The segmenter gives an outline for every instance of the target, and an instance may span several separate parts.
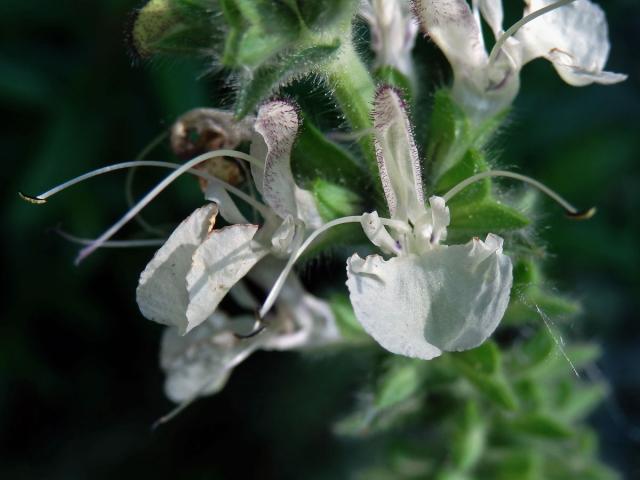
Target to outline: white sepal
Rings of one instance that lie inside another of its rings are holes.
[[[417,149],[413,137],[412,128],[407,116],[404,103],[398,93],[392,87],[383,87],[376,93],[373,112],[375,134],[374,138],[377,161],[385,195],[391,216],[404,221],[408,219],[415,220],[424,208],[424,198],[420,162]]]
[[[290,163],[291,151],[298,131],[299,123],[298,113],[293,105],[284,101],[276,100],[267,103],[261,106],[254,126],[256,133],[252,142],[251,154],[265,160],[264,171],[254,175],[254,180],[268,205],[282,218],[291,215],[297,219],[297,209],[295,195],[295,185]],[[252,167],[252,172],[258,170]]]

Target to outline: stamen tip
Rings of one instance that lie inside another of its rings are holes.
[[[47,203],[47,200],[34,196],[28,195],[23,192],[19,191],[18,194],[21,199],[27,202],[32,204],[39,205]]]
[[[568,218],[579,221],[583,220],[587,220],[593,217],[597,212],[596,207],[592,207],[587,209],[579,211],[573,212],[569,212],[566,214]]]

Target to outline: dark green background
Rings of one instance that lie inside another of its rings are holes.
[[[2,316],[0,326],[0,477],[5,478],[249,478],[332,478],[333,464],[355,462],[368,451],[332,437],[328,426],[354,401],[356,388],[367,375],[367,353],[357,351],[336,356],[302,358],[294,354],[257,354],[237,369],[224,393],[198,402],[169,425],[151,433],[149,425],[172,406],[164,399],[157,355],[161,327],[143,319],[136,309],[134,293],[138,275],[152,254],[150,250],[103,250],[77,268],[72,263],[76,249],[49,231],[58,224],[79,235],[96,236],[125,210],[123,174],[104,176],[65,192],[42,208],[19,202],[17,190],[37,193],[86,170],[130,159],[181,112],[193,107],[230,105],[230,92],[215,93],[222,76],[202,75],[209,69],[198,62],[164,60],[153,63],[134,63],[124,42],[128,13],[138,3],[127,0],[66,1],[62,2],[3,0],[0,4],[0,84],[2,179]],[[542,180],[580,205],[597,205],[600,213],[588,223],[571,223],[549,204],[533,233],[548,247],[547,271],[556,282],[548,286],[569,292],[584,303],[585,314],[563,327],[568,337],[594,339],[604,347],[599,373],[611,383],[612,395],[592,419],[601,432],[603,457],[632,478],[640,475],[640,443],[639,259],[640,61],[637,54],[640,31],[640,10],[633,0],[606,3],[613,45],[609,69],[630,74],[626,83],[609,87],[572,88],[564,84],[544,60],[525,67],[521,92],[508,126],[494,146],[503,167],[515,167]],[[162,196],[145,214],[156,224],[178,222],[200,202],[191,179],[184,179]],[[146,172],[139,188],[160,176],[158,172]],[[330,266],[320,264],[317,275],[327,276]],[[131,226],[123,235],[133,235],[137,229]],[[153,158],[168,157],[162,150]]]

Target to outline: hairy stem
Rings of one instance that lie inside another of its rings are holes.
[[[337,101],[353,131],[372,131],[372,124],[371,111],[375,88],[374,82],[367,69],[357,54],[351,42],[347,42],[343,47],[337,58],[327,66],[327,77]],[[358,141],[362,149],[364,156],[371,171],[377,176],[378,174],[372,136],[370,133],[360,137]]]

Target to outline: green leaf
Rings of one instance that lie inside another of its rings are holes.
[[[436,181],[450,169],[463,159],[468,150],[473,149],[481,151],[492,136],[504,121],[508,111],[502,112],[477,124],[469,119],[461,108],[455,103],[448,89],[440,89],[435,93],[429,135],[428,157],[433,163],[431,170]]]
[[[356,318],[348,296],[343,294],[336,293],[330,297],[329,304],[335,316],[338,327],[342,338],[347,341],[367,342],[371,343],[371,337],[368,336]]]
[[[419,391],[423,379],[422,372],[424,365],[423,361],[396,356],[390,358],[385,370],[384,374],[380,377],[374,404],[379,409],[385,409],[407,400]]]
[[[566,396],[563,400],[557,407],[559,416],[568,421],[580,420],[590,414],[602,401],[606,397],[607,389],[605,385],[601,384],[597,384],[579,387],[575,383],[571,383]]]
[[[508,423],[509,428],[529,435],[543,437],[553,439],[561,439],[570,438],[573,432],[568,426],[562,423],[557,419],[545,414],[537,413],[532,413],[516,418]]]
[[[361,211],[361,198],[357,195],[344,187],[326,181],[319,178],[313,184],[311,190],[312,191],[320,214],[324,221],[328,221],[345,216],[359,214]]]
[[[489,233],[499,233],[523,228],[529,225],[529,219],[519,212],[508,206],[490,199],[475,203],[471,203],[463,206],[457,207],[451,206],[451,221],[450,230],[452,239],[467,238],[474,236],[483,236]]]
[[[479,373],[485,375],[493,375],[499,372],[500,366],[500,360],[501,354],[499,348],[493,341],[489,340],[478,347],[467,351],[453,354],[457,362],[465,364]]]
[[[515,375],[526,375],[549,359],[555,350],[556,346],[553,338],[547,328],[540,327],[533,336],[524,342],[513,347],[510,352],[510,360],[507,364],[508,370]]]
[[[487,341],[481,347],[462,353],[449,353],[452,364],[478,391],[504,409],[513,411],[517,409],[518,402],[513,390],[502,373],[500,366],[500,353],[498,348],[492,341]]]
[[[488,171],[489,167],[483,154],[474,149],[470,149],[464,155],[462,159],[458,163],[439,178],[437,183],[434,188],[436,195],[443,195],[462,181],[480,172]],[[470,203],[483,200],[491,196],[491,181],[488,177],[471,185],[456,195],[449,203],[452,209],[460,208]]]
[[[366,183],[365,181],[368,177],[362,166],[357,163],[350,153],[340,146],[331,141],[317,128],[309,120],[305,118],[293,148],[292,155],[292,167],[297,176],[301,177],[303,185],[307,182],[320,178],[342,186],[357,187],[362,188]]]
[[[395,68],[389,65],[378,68],[374,73],[374,77],[379,83],[394,86],[402,92],[404,101],[411,105],[413,94],[410,80],[405,75]]]
[[[261,100],[267,97],[280,86],[290,81],[299,75],[305,74],[318,67],[338,51],[340,44],[337,40],[335,44],[314,46],[280,58],[277,62],[271,63],[260,67],[245,78],[241,82],[235,110],[238,117],[242,118],[251,112]]]
[[[469,401],[464,407],[462,419],[459,423],[457,432],[454,437],[453,448],[453,462],[459,471],[466,472],[470,471],[481,458],[485,449],[487,439],[486,436],[487,431],[485,423],[479,413],[478,408],[476,403]]]

